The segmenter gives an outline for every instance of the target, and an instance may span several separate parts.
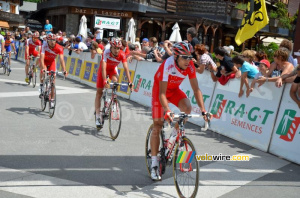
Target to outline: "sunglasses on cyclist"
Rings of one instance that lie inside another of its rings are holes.
[[[48,41],[56,41],[56,39],[48,39]]]
[[[183,55],[178,55],[181,57],[186,60],[192,60],[193,56]]]

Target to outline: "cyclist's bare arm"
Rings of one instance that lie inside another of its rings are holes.
[[[44,63],[45,54],[43,53],[41,53],[40,61],[41,65],[41,69],[42,67],[45,71],[47,69]]]
[[[25,48],[27,56],[29,57],[29,46],[27,44]]]
[[[5,43],[3,39],[1,42],[1,50],[2,48],[1,52],[4,53],[5,49],[4,47]]]
[[[59,54],[59,57],[60,63],[62,67],[64,72],[66,71],[65,63],[64,59],[64,55],[63,54]]]
[[[39,53],[38,56],[40,55],[41,50],[41,46],[39,46],[37,52]]]
[[[196,101],[202,112],[206,112],[204,104],[203,96],[201,90],[199,88],[197,78],[192,78],[194,79],[190,79],[191,88],[193,89],[194,94]]]
[[[160,82],[159,91],[159,96],[160,102],[165,111],[170,111],[169,104],[168,106],[168,101],[166,95],[167,88],[168,82],[164,81],[160,81],[159,84]]]
[[[102,61],[102,76],[103,80],[106,80],[106,64],[108,64],[104,61]]]

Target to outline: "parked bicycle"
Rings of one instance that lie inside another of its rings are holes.
[[[176,189],[179,197],[190,197],[194,198],[197,194],[199,182],[199,168],[198,163],[196,157],[196,150],[190,139],[186,137],[184,125],[187,118],[203,117],[202,115],[190,114],[186,114],[182,112],[178,114],[174,114],[174,120],[177,120],[179,127],[174,143],[169,144],[169,139],[166,139],[165,134],[167,121],[166,121],[160,133],[160,141],[159,152],[158,156],[160,160],[159,161],[159,172],[161,177],[165,172],[167,164],[169,166],[173,165],[173,175]],[[147,170],[151,177],[151,152],[150,141],[153,127],[153,123],[149,128],[146,138],[145,153]],[[182,156],[182,151],[195,151],[194,156],[188,161],[180,161]],[[211,115],[207,114],[208,121],[205,122],[205,126],[204,130],[206,130],[208,126]],[[174,127],[172,122],[171,124],[173,128]],[[166,155],[166,150],[168,151]]]
[[[40,58],[38,57],[36,57],[31,55],[29,58],[30,58],[30,62],[28,76],[29,74],[29,80],[28,84],[29,86],[31,82],[33,87],[33,89],[36,85],[37,71],[36,63],[36,59]]]
[[[113,82],[115,83],[109,83],[110,87],[111,90],[112,88],[112,92],[110,98],[108,95],[108,89],[104,88],[103,94],[101,98],[101,105],[102,109],[100,112],[100,118],[102,122],[102,127],[96,128],[100,131],[103,126],[105,120],[109,120],[109,131],[111,139],[114,140],[117,138],[120,132],[122,115],[121,106],[116,94],[118,86],[128,86],[128,84],[123,83],[119,83]],[[96,119],[96,112],[95,114],[95,121]]]
[[[1,56],[2,56],[2,60],[1,65],[3,69],[3,74],[7,74],[7,76],[9,76],[11,71],[10,67],[8,63],[9,55],[9,53],[2,53]]]
[[[64,72],[46,71],[44,72],[48,75],[47,76],[44,80],[44,82],[42,88],[40,97],[41,99],[41,110],[44,111],[48,101],[49,117],[52,118],[53,116],[55,111],[56,101],[56,88],[54,82],[54,78],[55,74],[64,74]],[[65,80],[65,77],[64,78]]]

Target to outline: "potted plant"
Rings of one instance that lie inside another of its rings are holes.
[[[232,9],[231,14],[231,18],[236,19],[243,19],[245,12],[247,8],[247,4],[241,3],[239,3]]]
[[[272,10],[271,11],[269,17],[270,17],[269,24],[270,27],[274,27],[277,28],[278,26],[279,21],[277,12],[276,12]]]

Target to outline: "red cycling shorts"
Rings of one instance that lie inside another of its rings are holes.
[[[39,52],[35,50],[31,51],[29,51],[29,56],[34,55],[32,56],[37,57],[39,54]],[[26,50],[25,53],[25,60],[28,60],[28,56]]]
[[[97,81],[96,88],[104,88],[104,80],[102,74],[102,68],[99,68],[98,70],[97,77]],[[106,75],[109,76],[109,79],[112,79],[112,76],[117,75],[118,75],[118,71],[116,66],[114,69],[106,70]]]
[[[56,67],[55,60],[51,61],[52,62],[48,61],[50,62],[47,61],[44,61],[44,65],[47,67],[47,71],[56,71]]]
[[[164,110],[160,102],[159,95],[159,87],[158,85],[154,85],[152,91],[152,117],[153,119],[162,118],[164,117]],[[169,90],[168,89],[166,94],[168,102],[173,104],[178,107],[179,102],[183,99],[187,98],[186,94],[179,88],[177,88],[175,89]]]

